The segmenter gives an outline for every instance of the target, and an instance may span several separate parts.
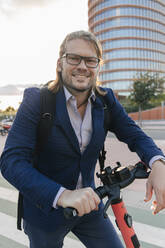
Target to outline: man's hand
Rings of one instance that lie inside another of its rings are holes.
[[[160,161],[155,161],[152,166],[152,170],[147,181],[146,188],[146,196],[145,200],[146,202],[152,199],[153,191],[154,191],[156,199],[152,204],[153,204],[152,208],[153,210],[153,214],[156,214],[161,210],[165,208],[165,165]]]
[[[100,199],[93,189],[89,187],[85,188],[76,190],[64,190],[64,191],[60,196],[57,202],[58,207],[59,206],[61,206],[64,208],[68,207],[72,207],[76,209],[78,211],[78,215],[80,216],[84,216],[82,215],[89,213],[93,210],[98,210],[98,206],[100,202]]]

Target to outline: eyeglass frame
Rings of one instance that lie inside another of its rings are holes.
[[[84,61],[84,62],[86,66],[86,67],[91,68],[97,68],[101,60],[102,59],[96,58],[98,57],[86,56],[81,56],[77,54],[71,53],[67,53],[65,54],[60,58],[66,58],[66,62],[71,65],[79,65],[83,59]],[[72,55],[76,56],[80,58],[80,62],[78,64],[74,64],[68,63],[67,55],[68,57],[68,55]],[[93,58],[97,60],[97,65],[95,66],[88,66],[86,63],[88,62],[85,60],[90,59],[92,59]]]

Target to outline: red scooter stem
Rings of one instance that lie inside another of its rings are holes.
[[[132,217],[128,214],[123,201],[121,200],[123,199],[119,199],[118,202],[112,203],[111,204],[112,209],[114,214],[116,218],[116,223],[118,227],[121,232],[123,239],[126,245],[126,248],[140,248],[140,244],[133,228],[132,223]]]

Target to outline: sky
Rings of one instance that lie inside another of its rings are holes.
[[[56,65],[60,44],[68,33],[77,30],[88,30],[88,0],[0,0],[0,80],[0,86],[4,86],[10,84],[44,83],[55,78]]]

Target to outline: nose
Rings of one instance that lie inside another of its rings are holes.
[[[87,69],[87,67],[83,58],[82,60],[81,58],[81,62],[77,65],[78,68]]]

